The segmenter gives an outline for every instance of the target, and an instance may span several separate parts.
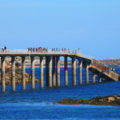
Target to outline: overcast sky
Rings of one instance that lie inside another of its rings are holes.
[[[28,47],[38,47],[42,46],[51,48],[54,47],[75,49],[80,48],[82,53],[89,56],[93,56],[95,58],[120,58],[120,0],[0,0],[0,47],[6,45],[10,49],[25,49]]]

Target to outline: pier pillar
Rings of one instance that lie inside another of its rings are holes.
[[[101,83],[102,81],[102,76],[100,75],[98,75],[98,82]]]
[[[73,86],[76,86],[76,60],[74,56],[72,59],[72,82]]]
[[[22,57],[22,61],[21,66],[22,71],[21,75],[22,77],[21,76],[22,82],[22,89],[25,90],[26,88],[25,73],[25,57]]]
[[[52,85],[52,57],[50,57],[49,60],[49,86],[51,89]]]
[[[53,76],[52,74],[53,78],[53,87],[56,87],[56,74],[55,73],[56,69],[55,71],[56,61],[55,56],[53,56],[52,65],[52,70]]]
[[[86,84],[89,84],[89,66],[90,65],[86,64]]]
[[[95,72],[96,71],[92,70],[92,82],[94,85],[95,81]]]
[[[68,86],[68,65],[67,56],[65,56],[64,59],[64,69],[65,77],[64,75],[65,81],[65,86]]]
[[[46,57],[46,79],[47,87],[48,85],[51,89],[52,85],[52,57],[50,56],[48,57]]]
[[[12,78],[11,82],[12,80],[12,91],[15,91],[16,87],[16,83],[15,72],[15,57],[12,57],[11,68],[11,73],[12,73],[11,77],[12,75],[11,80]]]
[[[43,57],[40,57],[40,87],[43,88],[44,88],[44,84],[43,75],[44,77],[43,72]]]
[[[3,57],[1,57],[1,76],[2,88],[1,86],[2,92],[5,92],[6,88],[5,81],[5,58]]]
[[[81,86],[82,82],[82,69],[83,65],[82,60],[79,60],[79,83]]]
[[[31,80],[32,88],[33,90],[35,87],[35,75],[34,62],[34,57],[31,57],[31,76],[32,82]]]
[[[56,57],[56,63],[57,75],[57,87],[60,87],[60,62],[59,57],[60,56]]]
[[[48,88],[49,84],[49,57],[46,57],[46,85]]]

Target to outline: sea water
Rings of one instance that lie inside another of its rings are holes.
[[[81,105],[66,105],[52,104],[55,102],[65,98],[81,99],[86,100],[94,97],[101,96],[107,96],[111,95],[120,94],[120,82],[118,82],[98,83],[98,79],[96,75],[96,84],[92,85],[94,84],[85,85],[85,70],[83,67],[83,85],[79,86],[79,79],[78,68],[76,68],[77,74],[76,76],[77,80],[77,86],[75,87],[72,86],[72,76],[71,74],[72,70],[70,66],[68,70],[69,87],[65,87],[64,84],[64,68],[62,67],[60,71],[61,71],[61,88],[50,88],[52,89],[47,88],[46,84],[45,71],[45,67],[44,70],[44,84],[45,88],[44,89],[40,89],[40,85],[36,83],[36,88],[35,90],[31,90],[31,85],[27,83],[27,89],[26,91],[22,91],[22,86],[17,84],[16,88],[16,92],[11,92],[11,86],[7,86],[7,92],[3,94],[4,93],[0,93],[0,118],[1,120],[6,119],[13,119],[17,120],[21,119],[25,120],[34,119],[39,119],[62,120],[60,119],[67,120],[115,120],[120,119],[120,107],[116,106],[109,106]],[[40,70],[38,66],[35,70],[35,75],[38,80],[39,78]],[[120,74],[120,69],[119,67],[115,67],[116,72]],[[92,81],[92,74],[90,71],[89,75],[90,73],[89,79],[90,77],[90,84]],[[28,67],[26,70],[27,74],[28,72],[29,74],[30,70]]]

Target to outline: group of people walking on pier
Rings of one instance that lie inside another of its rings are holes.
[[[39,47],[35,48],[29,47],[31,48],[27,48],[27,52],[34,53],[32,52],[45,53],[50,53],[48,52],[57,53],[80,53],[80,48],[79,48],[76,50],[70,50],[69,48],[65,48],[59,49],[61,48],[55,48],[49,49],[46,47]],[[7,50],[7,47],[5,46],[3,46],[1,50],[1,52],[16,52],[12,50]],[[16,51],[20,52],[17,50],[16,50]],[[25,49],[25,51],[26,51],[26,50]]]
[[[59,49],[61,48],[52,48],[52,52],[55,52],[60,53],[58,52],[65,53],[72,53],[70,52],[75,53],[80,53],[80,48],[77,49],[79,50],[73,50],[71,51],[68,47],[67,49],[65,48]]]
[[[65,52],[70,53],[70,49],[68,48],[69,49],[64,48],[60,49],[61,48],[52,48],[52,52],[60,52],[67,53]]]
[[[37,52],[46,53],[50,52],[55,53],[80,53],[80,48],[77,49],[79,50],[72,50],[72,51],[68,48],[61,48],[63,49],[57,48],[53,48],[50,50],[47,48],[40,47],[38,48],[27,48],[27,52]]]
[[[27,48],[27,51],[30,52],[40,52],[47,53],[48,52],[48,48],[44,48],[40,47],[38,48]]]

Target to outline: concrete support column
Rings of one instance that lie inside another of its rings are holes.
[[[82,82],[82,69],[83,65],[82,60],[79,60],[79,83],[81,86]]]
[[[25,73],[25,57],[22,57],[22,61],[21,66],[22,71],[21,75],[22,77],[21,76],[22,82],[22,89],[25,90],[26,88]]]
[[[92,74],[92,82],[94,85],[95,81],[95,71],[93,69]]]
[[[64,59],[64,67],[65,77],[64,75],[65,81],[65,86],[68,86],[68,70],[67,66],[68,66],[67,56],[65,56]]]
[[[60,62],[59,57],[56,57],[56,63],[57,75],[57,87],[60,87]]]
[[[102,81],[102,76],[100,75],[98,75],[98,82],[101,83]]]
[[[46,85],[48,88],[49,84],[49,57],[46,57]]]
[[[1,57],[1,76],[2,88],[1,86],[2,92],[5,92],[6,88],[5,81],[5,58],[3,57]]]
[[[49,60],[49,86],[51,89],[52,85],[52,57],[50,57]]]
[[[73,86],[76,86],[76,60],[74,56],[72,59],[72,82]]]
[[[46,77],[47,87],[48,85],[51,89],[52,85],[52,57],[50,55],[49,57],[45,57],[47,58],[46,61]]]
[[[35,87],[35,75],[34,62],[34,57],[31,57],[31,76],[32,82],[31,80],[32,88],[33,90]]]
[[[43,57],[40,57],[40,87],[43,88],[44,88],[44,84],[43,75],[44,77],[43,72]]]
[[[56,72],[55,68],[56,64],[56,60],[54,56],[52,62],[52,71],[53,75],[52,73],[53,79],[53,87],[56,87],[56,77],[55,70]]]
[[[86,84],[89,84],[89,67],[86,63]]]
[[[11,76],[12,81],[11,79],[12,83],[12,91],[15,91],[16,89],[16,84],[15,71],[15,57],[12,57],[11,68],[12,66],[11,70],[12,76],[11,74],[12,78]]]

